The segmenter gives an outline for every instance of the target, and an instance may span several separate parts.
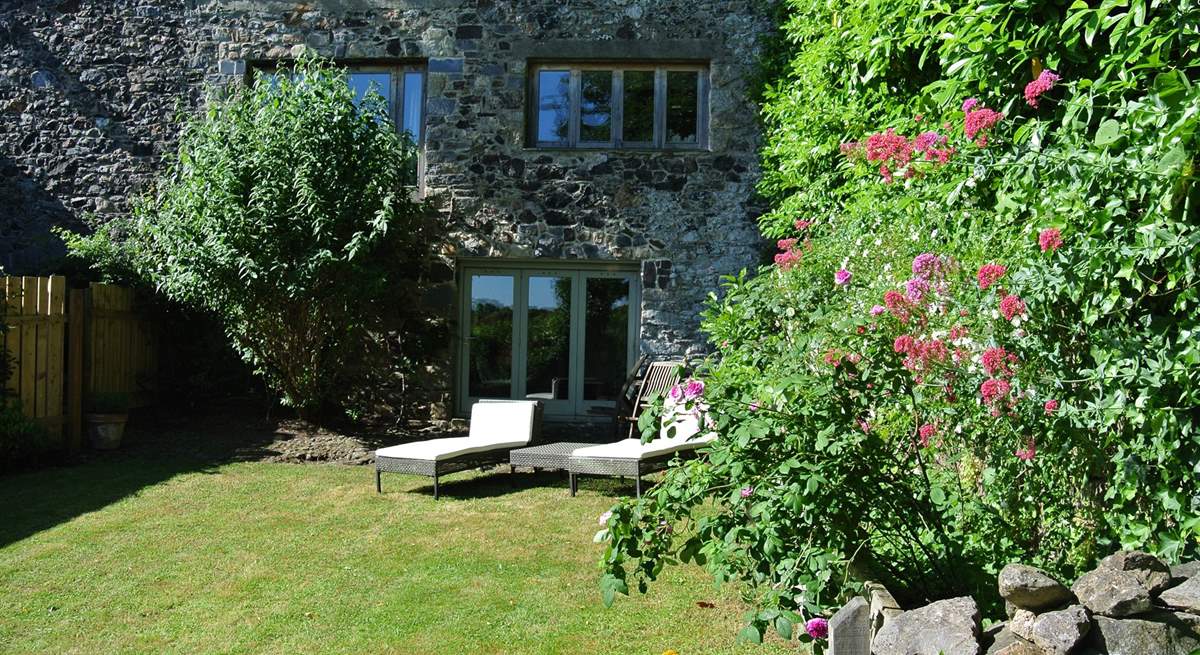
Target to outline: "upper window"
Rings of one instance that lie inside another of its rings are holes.
[[[619,148],[694,149],[707,147],[708,107],[708,72],[706,67],[693,65],[580,65],[542,64],[532,68],[530,125],[529,136],[531,143],[539,147],[580,148]]]
[[[408,134],[418,148],[423,144],[424,86],[425,75],[423,66],[413,65],[384,66],[345,65],[347,83],[355,93],[357,103],[372,89],[384,99],[388,114],[398,129]],[[279,68],[267,69],[266,76],[272,82],[282,69],[286,70],[286,64],[280,63]]]

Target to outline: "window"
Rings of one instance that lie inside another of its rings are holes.
[[[560,266],[537,268],[498,262],[463,263],[461,274],[461,342],[458,396],[463,414],[479,398],[542,399],[550,416],[583,417],[601,415],[615,406],[628,370],[637,356],[640,295],[638,272],[615,266]]]
[[[536,147],[559,148],[602,148],[695,149],[707,147],[708,107],[708,68],[696,65],[570,65],[546,63],[532,66],[529,140]]]
[[[423,166],[424,111],[425,74],[423,65],[369,65],[346,64],[347,83],[354,91],[358,102],[372,89],[384,98],[389,116],[397,128],[408,134],[421,153],[418,166]],[[276,67],[266,68],[264,74],[273,85],[281,67],[286,71],[286,64],[281,63]]]

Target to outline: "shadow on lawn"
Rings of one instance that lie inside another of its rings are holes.
[[[442,477],[439,483],[440,493],[439,502],[448,501],[493,498],[531,489],[560,488],[565,500],[569,500],[569,487],[567,473],[563,471],[545,471],[531,472],[519,469],[511,477],[506,467],[502,466],[487,474],[465,478],[459,476],[464,474],[452,474],[448,477]],[[619,496],[632,496],[635,490],[632,479],[624,479],[593,477],[580,477],[578,490],[582,493],[593,491],[615,498]],[[414,487],[399,488],[404,478],[413,479],[412,477],[385,473],[383,477],[383,492],[385,496],[397,494],[414,493],[432,498],[433,487],[431,482]],[[644,489],[649,487],[653,476],[647,476],[643,481]]]
[[[278,423],[265,421],[261,407],[235,404],[210,408],[199,416],[181,416],[164,410],[133,416],[122,449],[105,453],[89,451],[56,466],[0,475],[0,548],[79,516],[102,508],[180,474],[214,472],[222,465],[240,461],[278,460],[280,441],[295,437]],[[393,434],[356,434],[352,438],[366,449],[413,439],[415,435]],[[369,477],[364,472],[364,485],[370,485]]]

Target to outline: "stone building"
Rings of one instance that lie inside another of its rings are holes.
[[[721,276],[758,263],[761,248],[754,191],[759,133],[749,89],[761,38],[771,27],[764,0],[3,0],[0,4],[0,266],[14,273],[43,273],[56,267],[61,251],[48,226],[78,226],[82,214],[115,215],[152,176],[159,156],[173,148],[177,112],[201,105],[207,88],[240,83],[309,47],[345,65],[355,89],[374,85],[389,100],[397,124],[420,142],[423,191],[437,202],[450,235],[442,250],[455,280],[440,297],[456,333],[448,351],[447,398],[459,413],[476,396],[542,397],[551,415],[584,417],[613,400],[614,388],[638,354],[683,355],[702,351],[698,313]]]

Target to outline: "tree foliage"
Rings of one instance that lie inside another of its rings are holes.
[[[226,99],[213,99],[202,113],[184,119],[177,154],[168,160],[154,190],[137,200],[129,218],[97,225],[94,235],[69,238],[71,248],[111,276],[125,275],[149,284],[173,300],[211,312],[219,318],[236,349],[288,403],[310,413],[339,404],[354,389],[354,381],[365,366],[372,335],[386,327],[389,319],[415,313],[419,282],[432,240],[422,205],[414,200],[414,147],[390,122],[383,98],[372,92],[359,104],[336,66],[307,55],[287,75],[258,76],[253,86],[235,89]]]
[[[1200,98],[1200,9],[1188,2],[933,2],[908,0],[814,3],[793,1],[783,26],[783,57],[765,96],[764,192],[776,206],[762,221],[763,233],[782,240],[780,265],[730,279],[705,316],[705,329],[720,352],[708,363],[706,400],[721,437],[702,459],[675,468],[643,501],[618,504],[607,531],[605,588],[619,590],[654,579],[666,563],[702,561],[718,579],[747,581],[762,609],[749,618],[748,639],[833,607],[865,577],[881,578],[912,602],[971,592],[998,613],[993,574],[1010,560],[1039,564],[1069,579],[1115,548],[1139,546],[1173,561],[1200,554],[1200,347],[1195,337],[1200,317],[1196,161]],[[913,292],[923,254],[942,262],[943,278]],[[1006,268],[1001,281],[984,289],[975,276],[988,263]],[[968,129],[986,106],[1004,115],[979,135]],[[1007,372],[996,368],[995,347],[1013,356]],[[939,158],[917,144],[927,135],[947,155]],[[1027,84],[1040,78],[1051,85],[1027,99]]]

